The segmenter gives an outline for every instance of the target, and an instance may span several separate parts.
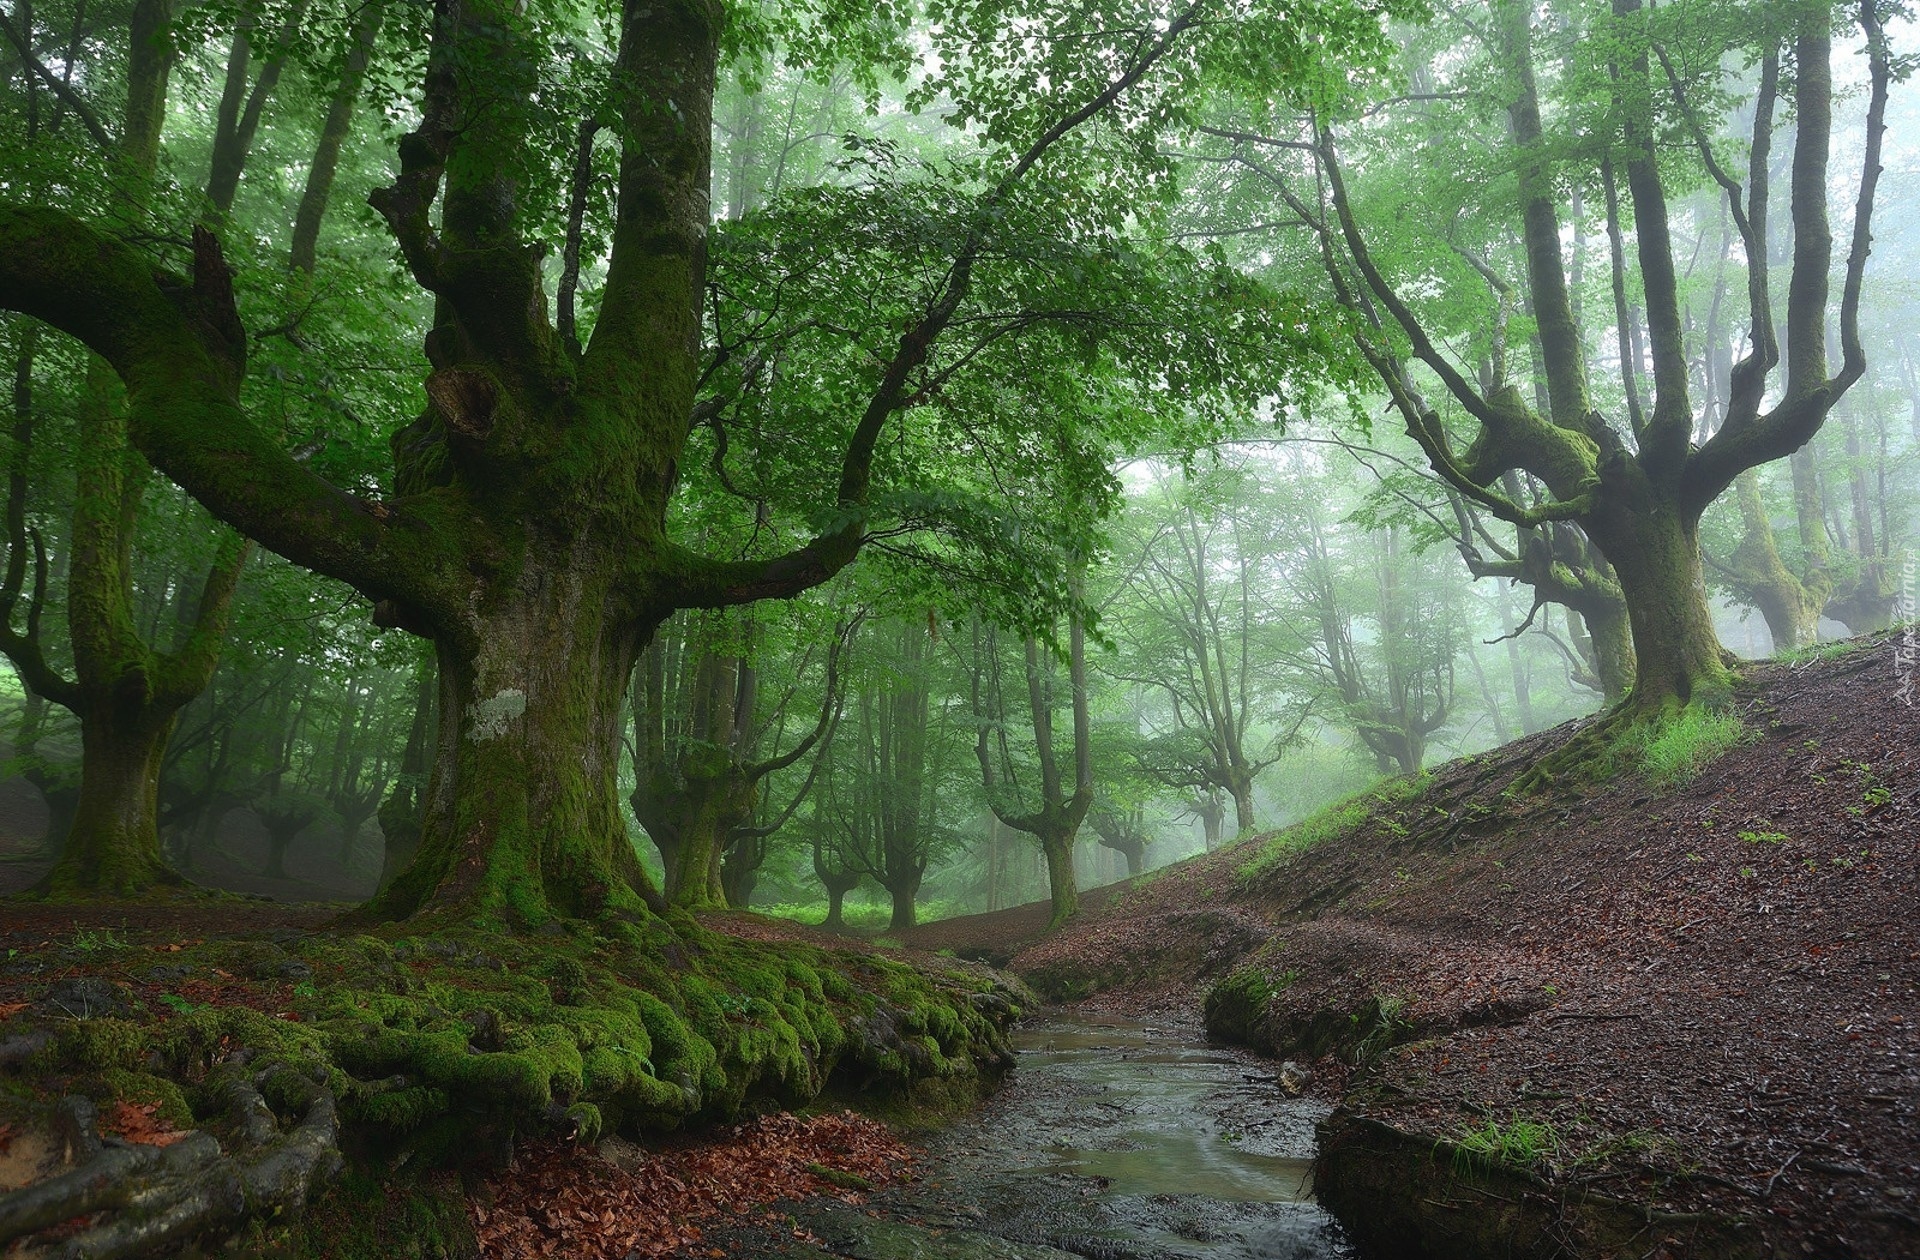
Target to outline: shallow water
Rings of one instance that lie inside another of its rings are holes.
[[[1208,1046],[1188,1031],[1135,1023],[1054,1018],[1018,1032],[1019,1066],[1011,1083],[937,1142],[913,1205],[973,1230],[1103,1260],[1319,1260],[1350,1255],[1331,1220],[1311,1199],[1312,1128],[1325,1110],[1319,1103],[1287,1097],[1274,1079],[1276,1064],[1241,1052]]]

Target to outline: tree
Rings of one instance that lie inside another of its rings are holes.
[[[1073,778],[1070,790],[1061,775],[1054,734],[1056,672],[1051,657],[1035,634],[1024,635],[1024,670],[1035,770],[1026,790],[1021,787],[1008,733],[1009,707],[1005,700],[998,638],[992,628],[975,621],[970,699],[976,729],[975,752],[990,810],[1002,824],[1035,837],[1046,860],[1051,904],[1049,927],[1058,928],[1079,909],[1073,856],[1079,829],[1094,801],[1093,753],[1083,618],[1077,611],[1069,614],[1067,653]]]
[[[1830,369],[1827,330],[1832,239],[1827,216],[1828,154],[1833,125],[1829,4],[1778,5],[1759,23],[1750,7],[1698,3],[1645,9],[1635,0],[1619,0],[1586,30],[1587,46],[1603,50],[1598,99],[1561,113],[1572,120],[1595,119],[1592,132],[1563,141],[1544,130],[1528,4],[1496,0],[1478,30],[1494,63],[1508,130],[1528,303],[1537,332],[1546,406],[1539,409],[1501,375],[1479,388],[1439,341],[1391,257],[1374,253],[1380,229],[1367,223],[1331,120],[1321,117],[1304,145],[1326,185],[1326,219],[1308,197],[1292,201],[1322,233],[1326,274],[1352,313],[1356,340],[1434,469],[1466,499],[1518,526],[1536,530],[1557,521],[1575,522],[1607,561],[1628,607],[1636,659],[1630,713],[1647,714],[1724,693],[1730,674],[1705,601],[1698,544],[1700,516],[1742,473],[1802,448],[1866,369],[1858,321],[1891,66],[1877,2],[1853,7],[1870,56],[1862,175],[1839,306],[1841,364]],[[1677,129],[1696,148],[1700,169],[1723,191],[1747,258],[1767,258],[1774,118],[1782,83],[1783,49],[1790,49],[1792,101],[1797,120],[1791,163],[1792,257],[1781,347],[1766,267],[1747,269],[1747,351],[1733,366],[1719,429],[1697,439],[1672,228],[1674,163],[1659,160],[1662,130]],[[1567,274],[1556,189],[1567,179],[1604,193],[1618,294],[1624,292],[1623,211],[1632,214],[1652,381],[1642,406],[1635,320],[1619,303],[1626,413],[1610,421],[1596,407]],[[1760,66],[1746,184],[1734,180],[1716,150],[1710,112],[1723,90],[1724,49],[1733,42],[1751,48]],[[1410,364],[1419,363],[1473,423],[1472,441],[1458,449],[1439,411],[1424,397]],[[1512,496],[1501,478],[1524,471],[1548,492],[1538,505]],[[1774,369],[1785,364],[1778,398],[1767,406]]]
[[[1494,6],[1494,41],[1513,72],[1507,88],[1530,297],[1544,352],[1549,413],[1537,413],[1511,385],[1482,396],[1430,337],[1422,320],[1375,262],[1349,196],[1330,126],[1314,138],[1346,257],[1369,298],[1382,306],[1414,354],[1479,425],[1473,445],[1456,452],[1433,408],[1415,394],[1403,365],[1376,335],[1360,330],[1363,347],[1430,461],[1460,492],[1516,524],[1577,521],[1617,573],[1634,633],[1634,712],[1646,714],[1724,691],[1727,667],[1703,594],[1697,535],[1702,512],[1744,472],[1802,447],[1867,367],[1859,335],[1859,303],[1879,161],[1890,65],[1876,7],[1868,1],[1857,14],[1872,66],[1860,195],[1839,310],[1841,366],[1830,374],[1826,329],[1832,242],[1826,210],[1832,107],[1829,11],[1823,3],[1792,10],[1787,28],[1761,30],[1761,69],[1745,189],[1720,165],[1696,99],[1714,83],[1680,76],[1666,45],[1685,36],[1683,10],[1644,13],[1634,0],[1620,0],[1602,35],[1614,41],[1611,104],[1620,132],[1603,137],[1602,178],[1611,198],[1615,160],[1624,167],[1644,288],[1653,383],[1646,412],[1631,408],[1628,427],[1607,423],[1591,403],[1585,352],[1573,319],[1553,187],[1553,152],[1543,131],[1526,9],[1506,1]],[[1748,257],[1766,257],[1770,155],[1783,45],[1793,49],[1793,108],[1798,118],[1790,169],[1793,251],[1782,356],[1765,267],[1748,269],[1749,352],[1733,367],[1725,418],[1711,438],[1693,445],[1693,409],[1670,227],[1670,200],[1654,142],[1660,125],[1679,123],[1693,136],[1703,166],[1724,191]],[[1491,489],[1515,468],[1533,475],[1552,493],[1547,504],[1531,508]],[[1764,408],[1769,377],[1783,358],[1787,377],[1779,401]],[[1659,74],[1675,104],[1667,118],[1655,110]]]
[[[1142,770],[1167,786],[1201,793],[1201,809],[1216,791],[1232,801],[1237,829],[1242,835],[1256,826],[1253,787],[1260,772],[1277,762],[1307,716],[1307,708],[1291,702],[1277,662],[1287,632],[1269,606],[1264,564],[1272,539],[1259,507],[1260,491],[1247,467],[1233,467],[1183,482],[1163,478],[1148,508],[1135,520],[1123,596],[1131,605],[1116,603],[1123,653],[1117,674],[1157,691],[1165,708],[1151,717],[1135,754]]]
[[[7,572],[0,586],[0,648],[35,693],[72,711],[81,723],[81,778],[76,808],[56,862],[40,887],[59,896],[94,891],[131,896],[159,883],[180,882],[162,856],[157,824],[160,769],[180,711],[206,687],[217,662],[236,586],[250,546],[226,533],[172,649],[153,646],[135,623],[133,543],[152,472],[131,446],[125,405],[106,364],[87,357],[76,456],[77,478],[71,518],[66,610],[73,669],[69,679],[51,662],[37,629],[46,574],[44,553],[36,557],[35,589],[23,632],[12,623],[36,542],[25,527],[26,465],[31,458],[37,419],[30,394],[37,336],[23,337],[16,371],[14,464],[9,481]],[[114,211],[133,219],[155,175],[171,60],[160,34],[168,19],[166,4],[146,0],[135,7],[126,57],[127,99],[118,139],[96,136],[123,184]],[[29,60],[32,31],[18,32],[10,23],[6,29]],[[218,194],[232,195],[216,170],[208,194],[224,210]],[[244,149],[231,165],[236,180]]]
[[[764,717],[760,712],[760,675],[752,626],[744,642],[727,642],[725,627],[709,628],[718,641],[703,644],[699,635],[657,636],[643,657],[644,681],[634,705],[636,787],[630,799],[636,816],[658,848],[664,864],[666,896],[672,903],[694,909],[736,904],[723,887],[723,861],[737,841],[771,834],[750,837],[764,779],[799,762],[829,735],[840,711],[840,654],[857,620],[836,626],[824,664],[823,696],[816,723],[787,749],[766,757],[755,755],[779,736],[767,728],[783,726],[792,690]],[[790,817],[798,799],[783,813]]]
[[[892,334],[862,378],[850,424],[828,425],[840,464],[813,538],[776,555],[716,561],[675,539],[668,524],[691,430],[725,402],[718,390],[748,388],[742,360],[703,382],[701,309],[709,272],[712,109],[728,20],[745,25],[743,47],[766,46],[759,15],[706,0],[627,5],[604,40],[618,51],[591,91],[620,144],[617,205],[591,333],[579,341],[554,319],[536,242],[557,222],[555,154],[574,154],[580,114],[553,109],[545,77],[574,32],[504,0],[444,0],[433,12],[416,128],[400,141],[398,176],[374,197],[414,280],[434,300],[423,413],[395,439],[396,474],[388,494],[344,490],[303,465],[251,421],[240,401],[249,341],[235,313],[231,274],[211,233],[197,233],[190,278],[173,275],[126,241],[53,208],[7,207],[0,218],[0,297],[80,339],[108,360],[128,387],[133,438],[158,466],[227,521],[292,560],[347,582],[376,602],[376,617],[434,642],[445,727],[427,794],[417,859],[381,893],[372,913],[540,922],[554,915],[634,911],[657,899],[627,839],[615,784],[621,711],[630,670],[657,627],[677,608],[723,608],[811,589],[849,562],[866,538],[876,448],[886,426],[987,346],[1064,308],[1059,287],[1027,286],[1045,304],[982,312],[968,306],[977,291],[1003,298],[1020,259],[1003,238],[1049,216],[1086,245],[1111,239],[1111,195],[1130,163],[1160,161],[1129,137],[1036,188],[1035,170],[1058,150],[1089,155],[1082,129],[1151,78],[1152,89],[1126,116],[1145,129],[1164,120],[1166,94],[1190,81],[1226,38],[1196,6],[1090,23],[1078,8],[1058,15],[1061,39],[1031,39],[1028,19],[990,5],[958,9],[937,35],[959,120],[980,119],[990,156],[957,172],[967,195],[949,200],[921,243],[929,286],[883,297]],[[1261,30],[1275,65],[1320,67],[1329,36],[1366,54],[1378,40],[1374,6],[1331,2]],[[826,6],[781,17],[814,36],[873,25]],[[987,336],[937,360],[943,337],[979,318]],[[899,44],[883,29],[861,51]]]

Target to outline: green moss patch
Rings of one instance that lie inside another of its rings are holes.
[[[1025,997],[978,967],[927,965],[788,942],[747,941],[720,935],[678,916],[568,923],[526,936],[456,930],[423,937],[328,933],[166,944],[133,943],[100,962],[100,984],[112,983],[113,1013],[78,1019],[71,1013],[72,963],[60,959],[60,982],[24,982],[0,994],[27,1006],[0,1027],[0,1037],[51,1034],[6,1084],[42,1100],[86,1092],[105,1108],[120,1100],[150,1105],[172,1128],[221,1127],[226,1115],[209,1081],[238,1062],[263,1079],[276,1064],[293,1070],[277,1079],[327,1082],[338,1101],[345,1147],[365,1165],[434,1169],[500,1152],[518,1135],[559,1132],[587,1142],[617,1131],[635,1135],[717,1123],[756,1106],[803,1107],[826,1094],[900,1109],[973,1097],[1012,1063],[1004,1035]],[[390,1254],[457,1254],[462,1245],[434,1195],[426,1188],[400,1208],[440,1242]],[[379,1189],[348,1178],[337,1193],[350,1198]]]

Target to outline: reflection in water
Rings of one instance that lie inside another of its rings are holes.
[[[1194,1195],[1245,1203],[1303,1202],[1311,1199],[1311,1135],[1288,1132],[1279,1139],[1305,1137],[1305,1145],[1285,1154],[1273,1150],[1274,1140],[1246,1132],[1272,1104],[1273,1083],[1251,1071],[1247,1060],[1168,1040],[1150,1028],[1117,1026],[1073,1028],[1052,1024],[1020,1032],[1014,1039],[1023,1078],[1059,1073],[1096,1095],[1089,1100],[1097,1145],[1056,1147],[1050,1152],[1054,1169],[1105,1178],[1109,1193],[1121,1195]],[[1232,1104],[1238,1099],[1247,1104],[1237,1117]],[[1257,1089],[1267,1097],[1247,1097]]]
[[[1281,1092],[1272,1062],[1198,1043],[1187,1033],[1132,1023],[1055,1019],[1015,1034],[1020,1063],[1012,1083],[954,1131],[940,1170],[978,1192],[983,1213],[976,1223],[1006,1237],[1125,1260],[1323,1260],[1349,1255],[1327,1215],[1310,1199],[1313,1127],[1325,1108]]]

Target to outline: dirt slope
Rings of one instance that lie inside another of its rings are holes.
[[[1176,1001],[1198,984],[1213,1035],[1316,1064],[1317,1084],[1344,1099],[1323,1135],[1322,1192],[1382,1254],[1406,1255],[1416,1233],[1432,1255],[1717,1255],[1920,1256],[1920,813],[1920,712],[1897,701],[1896,642],[1885,638],[1824,662],[1753,667],[1737,699],[1757,740],[1724,756],[1682,789],[1659,794],[1632,777],[1522,800],[1501,796],[1516,777],[1575,730],[1566,727],[1440,768],[1319,845],[1251,870],[1276,841],[1264,837],[1165,872],[1013,957],[1012,967],[1044,992],[1117,1004]],[[967,949],[964,924],[952,923],[949,947]]]

